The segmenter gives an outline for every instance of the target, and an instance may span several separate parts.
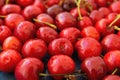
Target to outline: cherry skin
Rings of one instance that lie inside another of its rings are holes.
[[[88,78],[88,80],[102,80],[102,79],[106,74],[108,70],[107,71],[107,67],[104,61],[100,56],[95,56],[97,57],[90,57],[86,59],[82,62],[81,67],[82,71],[86,73]]]
[[[108,23],[107,19],[104,19],[104,18],[100,20],[95,24],[95,27],[98,31],[100,33],[101,37],[103,37],[110,34],[114,33],[114,28],[112,27],[108,28],[109,22]]]
[[[54,5],[48,8],[47,9],[47,13],[54,18],[56,17],[56,15],[62,12],[63,12],[63,10],[61,6],[58,5]]]
[[[52,56],[49,60],[47,65],[49,73],[52,74],[72,74],[75,70],[75,62],[72,60],[73,59],[66,55],[54,55],[56,56]],[[54,76],[52,77],[56,80],[61,80],[65,77],[63,76]]]
[[[16,80],[38,80],[41,78],[37,75],[40,75],[38,74],[44,71],[44,65],[42,61],[36,58],[25,58],[21,60],[17,65],[15,69],[15,76]]]
[[[120,60],[120,50],[112,50],[110,51],[109,51],[105,54],[104,59],[105,62],[108,67],[109,72],[113,72],[115,70],[113,69],[120,68],[120,62],[119,64]]]
[[[5,0],[0,0],[0,9],[4,4]]]
[[[35,24],[37,27],[38,28],[42,26],[50,26],[43,23],[46,22],[50,24],[54,24],[54,21],[52,17],[46,13],[41,13],[43,14],[40,14],[35,18],[41,22],[35,22]]]
[[[113,3],[110,5],[110,10],[117,13],[120,13],[120,7],[119,9],[120,5],[120,1],[117,1]]]
[[[66,38],[71,41],[72,44],[76,44],[75,43],[78,39],[79,37],[80,39],[80,35],[81,33],[79,29],[72,27],[68,27],[70,28],[66,28],[62,30],[59,34],[60,37],[62,38]]]
[[[22,53],[24,57],[34,57],[40,59],[41,59],[45,56],[47,51],[47,47],[44,41],[40,39],[32,39],[34,40],[29,40],[23,45],[22,49]]]
[[[116,50],[116,49],[120,50],[120,36],[116,34],[110,34],[108,35],[102,39],[101,43],[103,50],[104,54],[105,53],[111,50]]]
[[[20,6],[15,4],[6,4],[8,5],[4,5],[1,10],[2,14],[5,15],[12,13],[21,13],[21,11],[22,11]]]
[[[21,57],[20,53],[17,52],[17,51],[10,49],[6,50],[5,50],[0,53],[0,71],[7,72],[13,72],[16,66],[22,58]]]
[[[72,56],[73,52],[73,45],[72,44],[68,39],[64,38],[58,38],[54,40],[49,44],[48,49],[49,53],[51,56],[59,54],[64,54],[65,55]]]
[[[26,20],[31,20],[43,12],[42,11],[39,7],[32,5],[28,5],[30,6],[26,6],[23,11],[22,15],[24,16]]]
[[[12,49],[13,49],[19,52],[21,51],[22,45],[21,41],[16,37],[14,36],[10,36],[8,37],[4,40],[4,41],[2,45],[3,50]]]
[[[12,35],[12,31],[6,26],[5,25],[1,25],[0,28],[0,44],[2,44],[4,40],[8,37]]]
[[[83,38],[77,41],[75,45],[75,47],[77,51],[79,59],[83,61],[84,60],[89,57],[95,56],[99,56],[101,54],[102,50],[101,44],[95,39],[90,37],[86,37],[84,38]]]
[[[48,0],[46,3],[46,4],[48,7],[52,6],[56,4],[59,4],[60,0]]]
[[[82,19],[83,20],[78,21],[78,28],[81,29],[82,29],[89,26],[93,26],[92,20],[88,17],[87,16],[83,16]]]
[[[49,27],[47,27],[43,26],[45,27],[40,27],[37,31],[36,36],[37,34],[37,38],[44,40],[46,44],[48,44],[55,39],[58,38],[58,34],[57,31],[56,31],[53,29]]]
[[[91,37],[99,41],[100,39],[100,35],[96,28],[92,26],[87,26],[89,27],[85,27],[85,28],[81,30],[81,36],[84,37]]]
[[[23,7],[25,7],[29,5],[33,4],[34,0],[16,0],[17,4],[18,4]]]
[[[29,39],[31,39],[35,37],[36,28],[34,24],[31,22],[28,21],[24,21],[22,22],[15,28],[14,33],[15,36],[24,43],[26,41]]]
[[[2,23],[4,23],[2,19],[0,19],[0,26],[4,24]]]
[[[56,16],[55,22],[56,20],[56,24],[59,30],[63,30],[65,28],[74,26],[75,28],[76,26],[76,22],[77,24],[76,18],[73,17],[75,16],[71,16],[73,15],[67,12],[62,12],[60,13]]]
[[[103,80],[120,80],[120,76],[116,75],[110,75],[106,76]]]
[[[21,22],[24,21],[24,17],[22,15],[15,13],[10,13],[12,14],[8,14],[5,18],[5,22],[6,26],[7,26],[12,30],[14,30],[17,25]]]

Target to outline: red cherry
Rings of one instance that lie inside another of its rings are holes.
[[[0,0],[0,9],[4,4],[5,0]]]
[[[24,21],[24,17],[22,15],[15,13],[10,13],[12,14],[8,14],[5,18],[5,22],[6,26],[7,26],[12,30],[14,30],[17,25],[21,22]]]
[[[64,54],[65,55],[72,56],[73,52],[73,45],[72,44],[68,39],[64,38],[58,38],[54,40],[49,44],[48,48],[49,52],[49,53],[51,56],[59,54]]]
[[[38,80],[41,78],[37,75],[39,75],[39,73],[43,72],[44,68],[44,65],[42,61],[36,58],[25,58],[21,60],[17,65],[15,71],[15,76],[16,80]]]
[[[34,0],[16,0],[17,4],[18,4],[23,7],[25,7],[29,5],[33,4]]]
[[[120,76],[116,75],[110,75],[106,76],[103,80],[120,80]]]
[[[45,56],[47,51],[47,47],[44,41],[40,39],[34,39],[36,40],[32,39],[34,40],[30,40],[26,42],[23,46],[22,51],[23,56],[26,57],[35,57],[41,59]]]
[[[3,51],[0,53],[0,71],[7,72],[13,72],[16,66],[19,62],[21,60],[21,56],[20,53],[17,52],[17,51],[10,49]]]
[[[102,39],[101,44],[104,52],[107,52],[111,50],[116,50],[116,49],[120,50],[120,36],[115,34],[110,34],[108,35]]]
[[[8,37],[12,35],[12,34],[11,30],[6,26],[2,25],[0,27],[0,44],[2,44],[4,40]]]
[[[40,21],[41,22],[35,22],[35,23],[38,28],[42,26],[50,26],[43,23],[46,22],[50,24],[54,24],[54,21],[52,17],[45,13],[41,13],[43,14],[39,14],[36,19]]]
[[[23,16],[26,18],[24,19],[31,20],[43,12],[42,11],[39,7],[32,5],[28,5],[30,6],[26,6],[23,11]]]
[[[49,60],[47,65],[49,73],[52,74],[70,74],[74,72],[75,70],[75,62],[72,60],[73,59],[65,55],[54,55],[56,56],[52,56]],[[56,80],[61,80],[65,77],[63,76],[54,76],[52,77]]]
[[[83,16],[82,19],[83,20],[78,21],[78,28],[81,29],[82,29],[89,26],[93,26],[92,20],[88,17],[87,16]]]
[[[83,61],[84,60],[89,57],[95,56],[99,56],[101,54],[102,50],[101,44],[95,39],[90,37],[87,37],[83,38],[76,42],[75,47],[77,51],[79,59]]]
[[[84,27],[86,28],[82,29],[81,34],[82,37],[91,37],[97,40],[100,40],[100,35],[96,28],[92,26],[87,26],[89,27]]]
[[[73,17],[75,16],[71,16],[73,15],[67,12],[63,12],[59,13],[56,17],[56,24],[59,30],[63,30],[64,28],[71,27],[76,27],[76,22],[77,24],[76,18]]]
[[[62,30],[59,34],[60,37],[62,38],[66,38],[71,41],[72,44],[76,44],[75,43],[78,39],[79,38],[80,38],[81,33],[79,29],[72,27],[68,27],[70,28],[66,28]]]
[[[110,8],[104,7],[100,7],[99,10],[101,14],[102,12],[103,16],[104,17],[105,17],[112,12],[108,9]]]
[[[58,38],[58,34],[57,31],[56,31],[53,29],[49,27],[40,27],[37,31],[37,38],[44,40],[46,44],[48,44],[55,39]]]
[[[17,38],[23,42],[27,41],[27,40],[35,37],[36,28],[34,24],[32,22],[26,21],[24,21],[20,23],[19,24],[16,28],[15,27],[14,34]]]
[[[110,10],[117,13],[120,13],[120,7],[119,9],[120,5],[120,1],[115,1],[117,2],[113,2],[110,6]]]
[[[18,38],[14,36],[11,36],[7,37],[4,41],[2,45],[3,50],[12,49],[13,49],[20,52],[22,47],[22,44]]]
[[[107,71],[107,67],[104,61],[101,57],[97,56],[95,57],[90,57],[86,59],[82,62],[81,67],[82,71],[83,71],[87,74],[88,80],[102,80],[102,79],[106,74],[108,70]]]
[[[96,1],[100,8],[101,7],[106,7],[107,5],[107,1],[105,0],[96,0]]]
[[[2,19],[0,19],[0,26],[4,24],[2,23],[4,23]]]
[[[56,4],[59,4],[60,0],[48,0],[46,3],[48,7],[49,5],[49,7]]]
[[[1,10],[2,14],[5,15],[12,13],[21,13],[21,7],[19,5],[13,4],[7,4],[3,6]]]

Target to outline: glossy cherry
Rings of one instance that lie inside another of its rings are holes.
[[[117,1],[113,3],[110,5],[110,10],[114,12],[119,13],[120,11],[120,7],[119,9],[120,5],[120,1]]]
[[[104,7],[100,7],[99,10],[100,14],[101,12],[104,18],[105,17],[112,12],[108,9],[110,8]]]
[[[25,58],[21,60],[17,65],[15,71],[15,79],[18,80],[39,80],[40,79],[39,74],[40,73],[44,71],[44,65],[42,61],[36,58]]]
[[[116,49],[120,50],[120,36],[116,34],[110,34],[108,35],[102,39],[101,43],[103,50],[104,53],[109,51],[112,50],[116,50]]]
[[[104,61],[100,56],[95,56],[97,57],[90,57],[86,59],[82,62],[81,67],[82,71],[86,73],[87,74],[88,80],[102,80],[104,76],[106,76],[108,69],[107,71],[107,66]]]
[[[0,53],[0,71],[7,72],[14,72],[14,70],[16,66],[22,58],[21,57],[20,52],[19,54],[16,50],[8,49],[9,50],[5,50]]]
[[[52,77],[56,80],[62,80],[66,74],[70,74],[72,74],[75,70],[75,62],[72,60],[73,59],[65,55],[54,55],[56,56],[52,56],[49,60],[47,65],[49,73],[52,74],[65,74],[64,76],[54,76]]]
[[[74,48],[73,50],[73,45],[72,44],[68,39],[64,38],[58,38],[54,40],[49,44],[48,49],[49,53],[51,56],[59,54],[64,54],[65,55],[72,56],[73,52]]]
[[[58,32],[52,28],[51,27],[47,27],[43,26],[45,27],[40,27],[37,31],[36,36],[37,34],[37,38],[44,40],[46,44],[48,44],[55,39],[58,38]]]
[[[34,39],[36,40],[32,39],[34,40],[29,40],[23,45],[22,49],[22,53],[24,57],[35,57],[41,59],[44,57],[45,57],[47,51],[47,47],[44,41],[40,39]]]
[[[62,30],[59,34],[60,37],[62,38],[66,38],[71,41],[72,44],[76,44],[75,43],[78,39],[79,38],[80,38],[81,33],[79,29],[72,27],[68,27],[70,28],[66,28]]]
[[[18,4],[23,7],[25,7],[29,5],[33,4],[34,0],[16,0],[17,4]]]
[[[83,38],[77,41],[75,45],[75,49],[76,48],[79,59],[83,61],[84,60],[89,57],[96,56],[102,55],[101,54],[102,50],[102,46],[101,45],[96,39],[90,37],[87,37]]]
[[[2,49],[5,50],[9,49],[13,49],[19,52],[21,51],[22,45],[21,41],[16,37],[14,36],[11,36],[7,37],[4,41],[2,45]]]
[[[120,80],[120,76],[116,75],[110,75],[106,76],[103,80]]]
[[[26,21],[21,22],[17,27],[16,27],[14,31],[14,35],[20,40],[23,42],[27,41],[27,40],[35,37],[36,27],[32,22]]]
[[[56,16],[55,22],[56,20],[56,24],[59,30],[63,30],[64,28],[71,27],[76,27],[76,22],[77,24],[76,18],[73,16],[71,16],[73,15],[67,12],[62,12],[60,13]]]

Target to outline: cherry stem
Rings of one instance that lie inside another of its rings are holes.
[[[80,6],[81,0],[77,0],[79,1],[75,0],[76,5],[77,5],[79,18],[78,19],[82,20],[82,16],[80,10]]]
[[[5,18],[7,16],[1,15],[0,14],[0,18]]]
[[[9,0],[6,0],[5,4],[8,4],[9,2]]]
[[[42,23],[47,25],[55,29],[57,29],[57,27],[53,24],[47,23],[49,22],[44,22],[34,18],[33,21]]]
[[[108,28],[111,28],[114,23],[120,19],[120,14],[118,14],[115,19],[111,22],[112,23],[108,25]]]
[[[62,5],[65,0],[60,0],[59,4],[57,5],[61,6],[62,6]]]
[[[118,68],[115,68],[115,69],[112,73],[113,76],[118,70]]]
[[[114,26],[114,29],[120,31],[120,28],[118,26]]]

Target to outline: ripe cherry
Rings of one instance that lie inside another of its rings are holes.
[[[73,52],[73,45],[72,44],[68,39],[64,38],[58,38],[54,40],[49,44],[48,49],[49,53],[51,56],[59,54],[64,54],[65,55],[72,56]]]
[[[65,74],[64,76],[54,76],[52,77],[56,80],[62,80],[66,74],[70,74],[72,74],[75,70],[75,62],[72,60],[73,59],[65,55],[54,55],[56,56],[52,56],[49,60],[47,65],[49,73],[52,74]]]
[[[15,76],[16,80],[38,80],[41,78],[37,75],[40,75],[38,74],[44,71],[44,65],[42,61],[36,58],[32,58],[28,57],[30,58],[25,58],[20,61],[17,65],[15,69]]]
[[[120,7],[119,9],[120,5],[120,1],[117,1],[113,3],[110,5],[110,10],[117,13],[120,13]]]
[[[16,0],[17,4],[18,4],[23,7],[25,7],[29,5],[33,4],[34,0]]]
[[[104,76],[106,77],[102,80],[120,80],[120,76],[116,75],[107,75],[109,76]]]
[[[5,50],[0,53],[0,71],[7,72],[13,72],[16,66],[22,58],[21,57],[20,52],[19,54],[16,50],[8,49],[9,50]]]

